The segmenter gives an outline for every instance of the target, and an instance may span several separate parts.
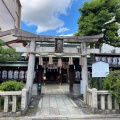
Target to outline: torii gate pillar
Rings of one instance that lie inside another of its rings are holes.
[[[35,54],[30,53],[29,56],[28,65],[27,78],[26,84],[26,88],[29,89],[29,100],[30,100],[32,93],[32,89],[34,76],[34,72],[35,62]],[[30,51],[28,52],[34,52],[36,47],[36,43],[33,39],[30,43]]]
[[[86,43],[81,43],[81,47],[79,48],[81,48],[81,52],[82,56],[81,55],[82,65],[81,66],[82,70],[82,74],[83,86],[83,99],[85,104],[87,101],[87,94],[88,80],[88,74],[87,61],[87,52]]]

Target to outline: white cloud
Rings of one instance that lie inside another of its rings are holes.
[[[64,27],[60,28],[56,31],[58,33],[62,33],[68,31],[69,31],[69,29]]]
[[[58,35],[61,36],[73,36],[73,34],[60,34],[62,35]]]
[[[67,15],[67,9],[71,6],[72,0],[21,0],[22,8],[22,17],[21,15],[22,21],[23,21],[28,25],[32,25],[37,26],[37,31],[38,33],[43,32],[50,30],[54,30],[58,28],[63,26],[64,25],[64,21],[63,21],[58,17],[62,14],[63,15]]]

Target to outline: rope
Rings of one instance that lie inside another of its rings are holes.
[[[43,59],[40,55],[39,60],[39,65],[43,66]]]
[[[34,52],[29,52],[28,51],[27,56],[29,56],[29,54],[37,54],[41,56],[41,57],[45,57],[49,55],[53,55],[57,57],[70,56],[75,56],[75,55],[79,56],[83,56],[90,55],[88,53],[86,54],[72,53],[61,53],[61,55],[59,55],[53,52],[50,52],[44,55],[42,53]]]
[[[53,61],[52,57],[49,57],[49,65],[53,65]]]

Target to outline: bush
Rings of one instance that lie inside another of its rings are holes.
[[[0,91],[18,91],[22,90],[22,89],[24,86],[23,82],[11,81],[5,81],[7,82],[3,82],[0,86]]]
[[[90,78],[89,80],[89,84],[90,88],[97,88],[95,89],[99,90],[99,78],[95,77],[96,78]]]
[[[116,71],[110,71],[106,78],[103,79],[103,88],[104,90],[108,90],[112,91],[112,95],[116,98],[118,103],[120,103],[120,71],[118,70],[114,70]]]

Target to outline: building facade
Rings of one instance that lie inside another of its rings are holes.
[[[0,0],[0,25],[1,31],[4,31],[16,28],[19,28],[20,26],[21,12],[21,7],[20,0]]]

